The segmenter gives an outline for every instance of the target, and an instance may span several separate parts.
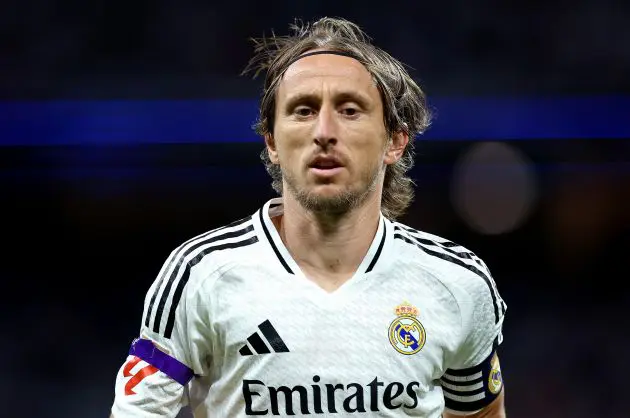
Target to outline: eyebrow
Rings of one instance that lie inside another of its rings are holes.
[[[354,102],[364,108],[370,108],[372,99],[367,95],[361,92],[353,91],[340,91],[334,93],[333,98],[335,102]],[[291,109],[298,105],[303,103],[312,104],[319,103],[321,100],[321,96],[319,93],[299,92],[289,96],[285,104],[285,109]]]

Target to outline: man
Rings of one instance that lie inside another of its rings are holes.
[[[293,36],[259,40],[251,67],[267,72],[257,129],[267,144],[262,157],[281,197],[270,201],[252,216],[192,239],[174,250],[146,295],[141,330],[117,376],[113,417],[175,417],[183,405],[189,405],[196,416],[229,417],[263,415],[407,416],[438,417],[443,416],[504,417],[503,386],[497,354],[505,308],[486,265],[471,252],[454,243],[393,221],[409,206],[413,193],[411,180],[404,175],[413,163],[413,137],[427,128],[430,119],[423,93],[398,61],[371,45],[359,27],[345,20],[327,18],[294,29]]]

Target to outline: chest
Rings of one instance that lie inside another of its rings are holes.
[[[352,285],[338,294],[317,293],[316,289],[294,281],[298,278],[271,278],[263,271],[252,271],[244,276],[242,271],[230,278],[229,286],[219,288],[211,322],[215,336],[213,362],[217,374],[235,373],[244,378],[257,378],[285,383],[287,379],[299,382],[310,381],[314,378],[338,382],[370,382],[376,377],[385,381],[415,381],[428,386],[444,372],[445,357],[457,337],[459,322],[458,312],[449,297],[429,282],[374,275]]]

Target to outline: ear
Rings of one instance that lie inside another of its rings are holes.
[[[278,164],[279,162],[275,141],[272,134],[268,133],[264,136],[266,146],[270,160],[273,164]]]
[[[403,155],[405,149],[408,144],[409,140],[409,136],[407,132],[401,130],[394,133],[390,141],[389,142],[385,153],[384,162],[387,166],[393,164],[399,160]]]

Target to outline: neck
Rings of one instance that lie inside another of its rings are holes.
[[[346,213],[330,215],[308,211],[288,193],[283,197],[284,215],[276,225],[287,248],[304,273],[326,289],[335,289],[352,276],[364,258],[376,234],[380,215],[380,194],[376,191],[358,207]]]

